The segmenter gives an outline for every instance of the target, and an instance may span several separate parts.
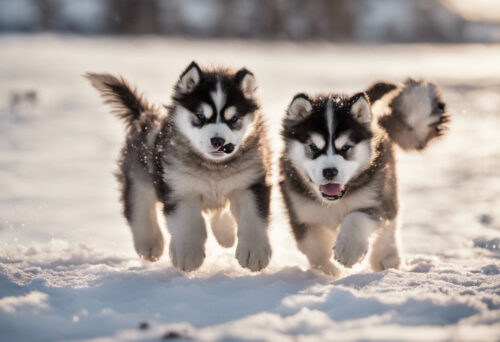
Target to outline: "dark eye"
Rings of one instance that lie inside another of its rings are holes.
[[[445,108],[445,103],[441,102],[438,102],[437,107],[439,110],[443,111]]]
[[[348,145],[344,145],[340,150],[340,152],[345,153],[349,150],[350,150],[352,146]]]
[[[320,151],[319,150],[319,149],[317,145],[313,143],[312,142],[309,146],[310,150],[314,152]]]
[[[206,116],[203,114],[196,114],[196,116],[200,121],[204,122],[206,120]]]
[[[233,124],[237,122],[239,119],[237,116],[234,116],[228,121]]]

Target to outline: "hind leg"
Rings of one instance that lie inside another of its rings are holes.
[[[331,276],[338,276],[339,272],[338,268],[333,264],[332,259],[333,252],[332,247],[335,241],[335,233],[328,229],[320,226],[308,226],[303,237],[297,240],[297,245],[300,251],[302,251],[307,257],[311,267]]]
[[[217,210],[210,213],[210,222],[211,228],[218,243],[223,247],[228,248],[233,246],[235,242],[235,236],[236,222],[229,209],[227,206],[221,210]]]
[[[401,258],[399,253],[398,232],[399,225],[397,218],[387,222],[373,244],[370,259],[371,266],[374,271],[381,271],[390,268],[398,269],[401,263]]]
[[[124,189],[123,197],[125,208],[125,215],[129,223],[133,236],[134,246],[139,256],[150,261],[156,261],[162,256],[164,249],[164,238],[157,221],[156,205],[158,201],[152,184],[136,179],[126,177],[124,181]]]

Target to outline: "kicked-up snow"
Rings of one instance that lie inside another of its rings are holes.
[[[164,339],[202,341],[372,341],[496,341],[500,339],[500,96],[500,46],[468,45],[402,45],[368,46],[242,42],[236,41],[189,41],[149,37],[117,39],[43,35],[31,36],[5,35],[0,38],[0,341],[158,341]],[[203,64],[226,64],[236,68],[245,65],[255,73],[275,152],[279,151],[279,121],[295,92],[359,91],[376,80],[402,81],[407,76],[430,78],[440,86],[452,117],[449,134],[421,154],[399,154],[400,198],[403,205],[401,239],[406,261],[402,269],[373,273],[365,263],[345,270],[341,279],[332,279],[307,269],[306,259],[296,249],[275,190],[271,239],[274,252],[270,266],[262,273],[252,273],[240,267],[234,257],[235,248],[224,249],[209,235],[206,260],[199,270],[186,275],[172,267],[167,252],[158,263],[143,262],[135,255],[130,232],[121,214],[118,189],[113,173],[124,130],[82,75],[87,71],[121,73],[156,103],[168,103],[172,87],[182,69],[194,59]]]

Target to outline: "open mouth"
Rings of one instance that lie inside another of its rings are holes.
[[[329,200],[335,200],[339,199],[343,196],[345,192],[344,186],[343,184],[331,183],[327,183],[329,184],[320,185],[319,189],[323,197]]]

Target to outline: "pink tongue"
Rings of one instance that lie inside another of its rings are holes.
[[[320,186],[320,191],[325,194],[329,196],[333,196],[337,195],[342,191],[344,187],[342,184],[330,183],[329,184],[323,185]]]

